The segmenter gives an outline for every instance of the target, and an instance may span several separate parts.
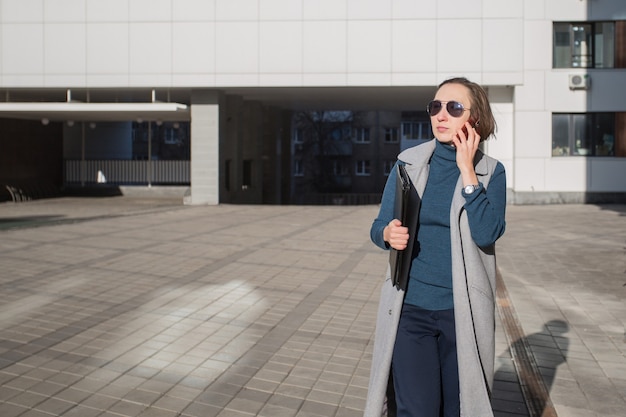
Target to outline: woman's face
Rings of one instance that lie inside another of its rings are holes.
[[[471,100],[470,99],[470,90],[461,84],[449,83],[442,86],[437,92],[433,101],[441,101],[441,109],[435,114],[430,116],[431,125],[434,136],[440,142],[449,144],[452,143],[452,139],[463,126],[470,117]],[[449,102],[457,102],[461,104],[465,110],[460,112],[457,105],[457,111],[462,113],[459,117],[455,117],[450,114],[447,107]]]

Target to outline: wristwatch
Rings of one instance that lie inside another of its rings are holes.
[[[465,194],[471,194],[478,189],[479,189],[479,185],[466,185],[463,190]]]

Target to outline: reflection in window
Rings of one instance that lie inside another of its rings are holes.
[[[615,28],[615,22],[559,22],[553,24],[553,68],[614,68],[616,63],[615,50],[616,41]]]
[[[409,140],[430,139],[432,134],[429,121],[406,121],[401,123],[402,133],[402,138],[405,140]]]
[[[583,113],[581,114],[553,114],[552,119],[552,156],[615,156],[615,113]]]
[[[134,121],[132,127],[133,159],[138,160],[156,159],[163,160],[190,160],[191,147],[190,146],[190,127],[189,122],[165,122],[161,123],[153,122],[138,122]],[[150,158],[147,156],[149,151],[152,153]]]

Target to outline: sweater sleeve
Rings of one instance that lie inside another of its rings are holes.
[[[472,237],[476,244],[480,247],[487,247],[494,244],[498,238],[504,234],[505,228],[506,194],[506,176],[504,167],[499,161],[486,189],[481,183],[478,191],[468,195],[463,192],[463,194],[466,199],[465,208],[467,215]]]
[[[396,162],[389,175],[382,196],[379,212],[370,229],[370,237],[373,243],[379,247],[388,250],[389,248],[388,244],[384,241],[383,230],[394,217],[394,210],[397,175],[397,168],[398,162]]]

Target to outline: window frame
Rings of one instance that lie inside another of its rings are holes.
[[[616,21],[562,21],[553,23],[552,62],[552,69],[610,69],[618,67],[618,49],[617,34],[618,26]],[[606,40],[605,36],[613,36]],[[612,61],[607,64],[607,60]]]
[[[556,112],[552,114],[552,138],[551,157],[558,157],[616,157],[616,114],[611,112],[566,113]]]
[[[370,143],[370,136],[371,136],[369,127],[357,127],[353,128],[353,139],[355,143],[363,144],[367,144]]]
[[[371,161],[369,160],[356,160],[355,163],[355,175],[358,176],[371,176]]]
[[[396,126],[389,126],[384,128],[384,143],[398,143],[399,141],[399,128]]]

